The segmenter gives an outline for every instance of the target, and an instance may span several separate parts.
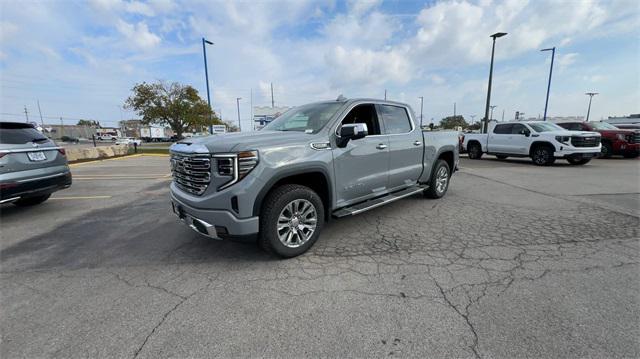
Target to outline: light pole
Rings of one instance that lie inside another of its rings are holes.
[[[591,104],[593,96],[600,94],[596,92],[588,92],[584,94],[587,95],[590,97],[589,101],[588,110],[586,118],[586,122],[590,121],[589,120]]]
[[[498,106],[494,105],[491,105],[490,108],[490,112],[489,121],[493,119],[493,113],[494,109]]]
[[[237,104],[237,112],[239,128],[239,132],[241,132],[241,125],[240,114],[239,101],[243,98],[238,98],[240,97],[236,98]]]
[[[553,48],[548,48],[540,50],[541,51],[552,51],[552,56],[549,75],[547,92],[546,97],[545,107],[543,121],[546,121],[547,116],[547,112],[549,97],[552,74],[556,47],[551,47]]]
[[[203,36],[202,41],[203,54],[204,58],[205,76],[206,83],[207,97],[208,105],[210,110],[209,119],[211,123],[211,114],[212,110],[211,106],[210,93],[208,75],[208,70],[206,52],[206,44],[213,45],[215,44],[213,42],[206,40]],[[213,135],[213,129],[212,124],[210,124],[209,129],[209,133]]]
[[[468,116],[472,118],[471,126],[473,126],[473,123],[474,125],[476,115],[474,114],[475,115],[470,115]]]
[[[420,126],[422,129],[423,121],[423,102],[424,98],[425,97],[421,96],[417,98],[419,98],[421,102],[420,109]]]
[[[490,101],[491,91],[492,79],[493,65],[494,61],[495,43],[497,38],[507,35],[507,33],[502,32],[498,32],[490,36],[493,40],[491,57],[489,78],[486,103],[483,127],[483,133],[486,133],[488,128],[488,121]]]

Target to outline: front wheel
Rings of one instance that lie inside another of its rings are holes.
[[[626,153],[624,154],[624,158],[636,158],[640,156],[640,152],[633,152],[631,153]]]
[[[549,166],[555,162],[555,158],[553,155],[553,151],[550,147],[546,146],[539,146],[533,150],[531,158],[532,158],[534,164],[541,166]]]
[[[446,161],[442,160],[438,160],[435,164],[429,183],[429,188],[424,192],[426,197],[434,199],[438,199],[442,197],[446,194],[449,185],[451,173],[449,166]]]
[[[266,251],[285,258],[291,258],[302,254],[312,247],[318,238],[324,222],[324,209],[322,201],[316,192],[305,186],[293,184],[289,184],[277,188],[270,193],[265,200],[260,218],[260,235],[259,244]]]
[[[52,194],[48,194],[44,195],[21,198],[14,202],[13,203],[14,205],[19,206],[31,206],[36,205],[42,203],[48,199],[51,195]]]
[[[567,158],[567,161],[572,165],[583,165],[589,162],[590,162],[591,158]]]
[[[601,149],[601,157],[604,158],[610,158],[613,154],[613,149],[610,143],[606,142],[602,142]]]

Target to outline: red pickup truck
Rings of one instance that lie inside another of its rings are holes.
[[[622,155],[626,158],[637,158],[640,154],[640,131],[634,130],[620,129],[606,122],[562,122],[556,124],[568,130],[583,131],[592,131],[601,133],[601,157],[608,158],[614,155]]]

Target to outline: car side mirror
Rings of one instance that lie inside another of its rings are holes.
[[[527,137],[531,136],[530,135],[530,131],[526,130],[524,130],[520,133]]]
[[[338,137],[337,142],[338,147],[343,147],[351,140],[355,140],[363,138],[368,135],[368,129],[366,123],[355,123],[353,124],[345,124],[341,126]]]

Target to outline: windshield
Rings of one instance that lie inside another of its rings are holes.
[[[263,130],[284,131],[296,131],[308,133],[316,133],[323,128],[340,107],[344,104],[340,102],[333,102],[331,103],[322,103],[305,105],[294,108],[288,111],[264,127]]]
[[[533,128],[534,131],[539,132],[545,132],[563,130],[561,131],[566,131],[565,129],[555,124],[551,123],[546,123],[539,122],[535,123],[528,123],[529,126]]]
[[[589,122],[589,123],[594,129],[601,130],[617,130],[620,129],[608,123],[604,122]]]

